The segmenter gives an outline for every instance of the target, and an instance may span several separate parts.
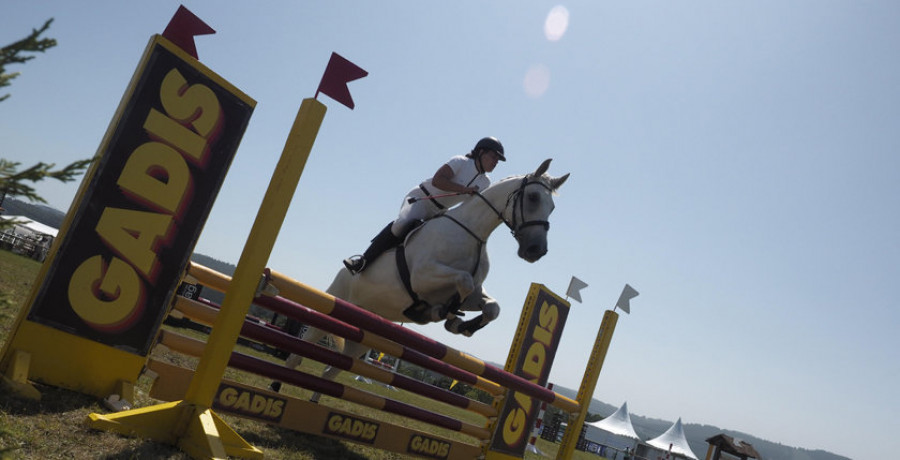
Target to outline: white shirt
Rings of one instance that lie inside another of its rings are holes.
[[[485,174],[478,171],[475,160],[462,155],[452,157],[446,164],[452,169],[454,174],[451,181],[457,184],[467,187],[477,186],[479,191],[485,190],[491,183],[490,178]],[[434,199],[446,208],[452,207],[468,198],[468,195],[453,196]],[[425,188],[431,195],[438,195],[446,192],[434,186],[431,181],[431,177],[421,182],[421,186]]]

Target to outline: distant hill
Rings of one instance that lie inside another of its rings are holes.
[[[5,210],[2,215],[13,215],[26,217],[34,221],[59,229],[62,225],[66,215],[64,212],[42,204],[34,204],[8,197],[3,202],[2,206]]]
[[[764,440],[749,434],[721,428],[714,426],[687,423],[682,420],[685,436],[693,452],[701,460],[705,458],[708,449],[708,445],[705,440],[718,434],[722,433],[751,444],[760,454],[763,460],[850,460],[849,458],[821,450],[811,450],[787,446]],[[673,425],[675,421],[667,421],[640,416],[631,413],[630,417],[636,433],[643,440],[652,439],[662,434]],[[611,415],[618,407],[593,399],[589,407],[589,412],[606,416]],[[577,390],[559,386],[554,386],[554,390],[563,395],[574,399],[577,395]],[[587,439],[592,439],[589,431]]]
[[[224,262],[202,254],[195,253],[191,256],[191,260],[198,264],[229,276],[233,275],[236,266],[230,263]]]
[[[792,447],[764,440],[748,434],[713,426],[687,423],[683,422],[685,435],[694,453],[701,459],[705,458],[708,446],[705,440],[717,434],[723,433],[750,443],[760,454],[764,460],[851,460],[845,457],[821,450],[811,450]],[[60,227],[65,217],[65,213],[41,204],[32,204],[8,198],[4,201],[5,215],[19,215],[56,228]],[[675,422],[651,418],[630,414],[635,431],[642,440],[648,440],[658,436],[667,430]],[[234,273],[235,265],[196,253],[190,257],[194,262],[229,276]],[[589,408],[590,413],[606,416],[610,415],[619,407],[593,399]],[[203,289],[201,296],[220,304],[225,296],[211,289]],[[554,390],[563,395],[575,399],[578,391],[555,385]],[[260,317],[267,316],[254,308],[250,312]],[[503,364],[494,364],[502,368]],[[589,431],[588,439],[592,438]]]

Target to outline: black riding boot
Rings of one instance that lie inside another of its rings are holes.
[[[346,268],[353,274],[361,272],[371,263],[384,252],[396,246],[402,242],[402,238],[395,236],[391,231],[392,221],[374,238],[371,241],[369,248],[364,252],[362,256],[356,256],[345,259],[343,262]]]

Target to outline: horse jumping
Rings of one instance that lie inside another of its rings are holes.
[[[518,243],[518,256],[529,262],[538,261],[547,251],[548,219],[555,207],[553,195],[569,176],[553,177],[546,173],[552,160],[546,159],[533,173],[509,177],[497,182],[459,205],[427,221],[408,235],[402,246],[386,252],[361,273],[353,275],[345,267],[339,271],[327,291],[331,295],[366,309],[391,321],[424,323],[445,321],[447,331],[470,336],[499,316],[499,304],[484,291],[483,284],[490,268],[486,245],[487,239],[502,222],[507,226]],[[343,351],[348,356],[361,357],[368,351],[368,347],[352,342],[346,342]],[[310,327],[303,335],[303,339],[317,343],[326,333]],[[286,367],[295,368],[303,358],[292,354],[286,361]],[[468,321],[461,320],[462,312],[482,312]],[[333,378],[340,370],[328,369],[323,377]],[[279,382],[273,382],[272,389],[280,388]],[[407,281],[401,273],[409,273]]]

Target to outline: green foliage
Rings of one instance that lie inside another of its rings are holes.
[[[0,88],[11,85],[11,80],[19,76],[19,72],[7,74],[5,68],[6,64],[21,64],[36,57],[25,53],[43,52],[57,45],[56,40],[51,38],[40,38],[40,35],[44,33],[49,27],[53,20],[52,18],[45,22],[43,26],[39,29],[33,29],[30,35],[20,40],[6,46],[0,49]],[[0,102],[6,99],[11,95],[8,94],[0,96]]]
[[[73,181],[85,170],[92,160],[88,159],[74,162],[60,169],[54,170],[55,164],[49,164],[41,162],[18,172],[19,163],[10,161],[0,158],[0,190],[7,195],[21,197],[34,202],[46,202],[32,187],[24,182],[38,182],[46,178],[50,178],[65,182]]]
[[[35,183],[46,178],[51,178],[65,182],[72,181],[85,170],[92,160],[80,160],[62,168],[54,170],[55,164],[49,164],[40,162],[22,171],[18,171],[19,163],[6,160],[0,158],[0,206],[6,196],[19,196],[34,202],[46,202],[27,182]],[[24,38],[0,49],[0,87],[10,86],[12,79],[18,77],[19,73],[6,73],[6,64],[22,64],[34,58],[30,53],[43,52],[57,45],[56,40],[51,38],[41,38],[42,34],[47,31],[53,21],[51,17],[41,28],[32,30],[31,34]],[[11,226],[12,222],[0,222],[0,229]],[[7,99],[9,94],[0,96],[0,101]]]
[[[50,178],[65,182],[69,182],[75,180],[77,176],[83,172],[92,161],[91,159],[76,161],[60,169],[54,170],[55,164],[38,163],[21,171],[18,170],[20,163],[10,161],[0,158],[0,206],[7,196],[19,196],[34,202],[46,202],[28,182],[33,183],[38,182],[46,178]],[[14,221],[0,221],[0,230],[14,225]]]

